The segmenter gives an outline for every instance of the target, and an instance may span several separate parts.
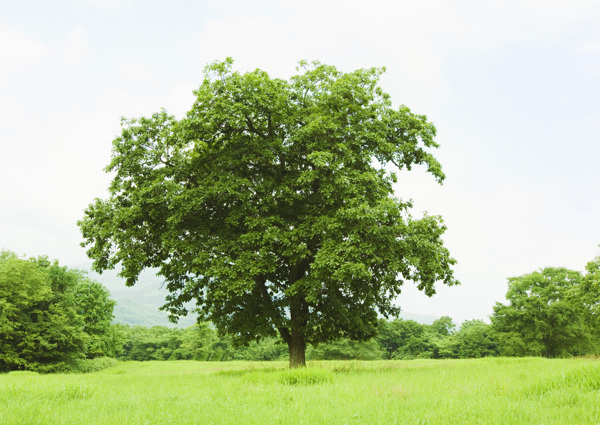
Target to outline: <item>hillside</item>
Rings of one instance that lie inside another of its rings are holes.
[[[91,271],[91,263],[87,263],[72,266],[87,272],[89,277],[101,283],[109,290],[112,299],[117,302],[114,312],[115,317],[114,322],[123,324],[144,326],[148,327],[157,326],[178,327],[183,328],[193,325],[197,318],[193,315],[180,318],[177,324],[170,322],[167,314],[158,308],[164,304],[165,296],[169,293],[163,285],[163,280],[160,276],[156,276],[155,271],[146,270],[141,274],[138,282],[132,287],[127,287],[124,280],[117,275],[119,270],[110,270],[100,274]]]

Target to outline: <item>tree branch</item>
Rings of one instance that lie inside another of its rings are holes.
[[[248,124],[249,128],[250,131],[258,135],[263,138],[266,138],[264,134],[255,128],[250,118],[246,117],[246,123]]]
[[[263,298],[267,307],[269,308],[271,316],[276,327],[284,341],[289,344],[291,339],[291,335],[289,331],[283,324],[281,320],[281,316],[279,311],[273,303],[272,299],[268,292],[266,285],[266,279],[262,277],[259,277],[256,282],[260,289]]]

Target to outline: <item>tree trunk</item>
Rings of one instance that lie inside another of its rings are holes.
[[[306,345],[304,335],[302,331],[293,328],[288,342],[289,354],[289,367],[292,368],[305,367],[306,365],[305,355]]]
[[[302,292],[298,291],[292,297],[290,301],[290,326],[287,341],[289,352],[290,368],[306,367],[306,362],[305,357],[306,343],[304,331],[306,324],[306,319],[308,311]],[[292,278],[290,281],[290,287],[305,275],[308,264],[297,264],[292,267]]]

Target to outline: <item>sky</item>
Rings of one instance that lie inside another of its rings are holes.
[[[437,294],[428,299],[408,283],[397,303],[408,313],[452,317],[456,323],[473,319],[489,320],[494,304],[505,300],[508,277],[519,276],[549,266],[579,270],[600,253],[600,74],[600,0],[523,0],[315,1],[249,1],[63,0],[59,2],[0,0],[0,247],[27,256],[48,255],[66,266],[88,262],[76,222],[94,198],[106,198],[110,177],[103,170],[110,160],[111,142],[120,133],[120,118],[146,116],[163,109],[181,118],[191,106],[206,64],[232,56],[239,71],[263,69],[273,77],[290,78],[300,60],[318,60],[344,71],[385,65],[380,84],[396,106],[405,105],[437,126],[439,149],[434,152],[448,178],[440,185],[420,167],[401,174],[395,189],[398,197],[414,200],[413,216],[429,213],[442,216],[448,228],[443,240],[458,263],[454,272],[461,285],[452,287],[437,286]]]

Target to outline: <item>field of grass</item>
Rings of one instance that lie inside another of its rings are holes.
[[[123,362],[114,367],[90,374],[43,375],[27,372],[16,372],[0,375],[0,424],[341,424],[600,424],[600,360],[582,359],[492,358],[476,360],[432,360],[357,362],[311,362],[307,369],[286,371],[284,363],[213,362]]]

